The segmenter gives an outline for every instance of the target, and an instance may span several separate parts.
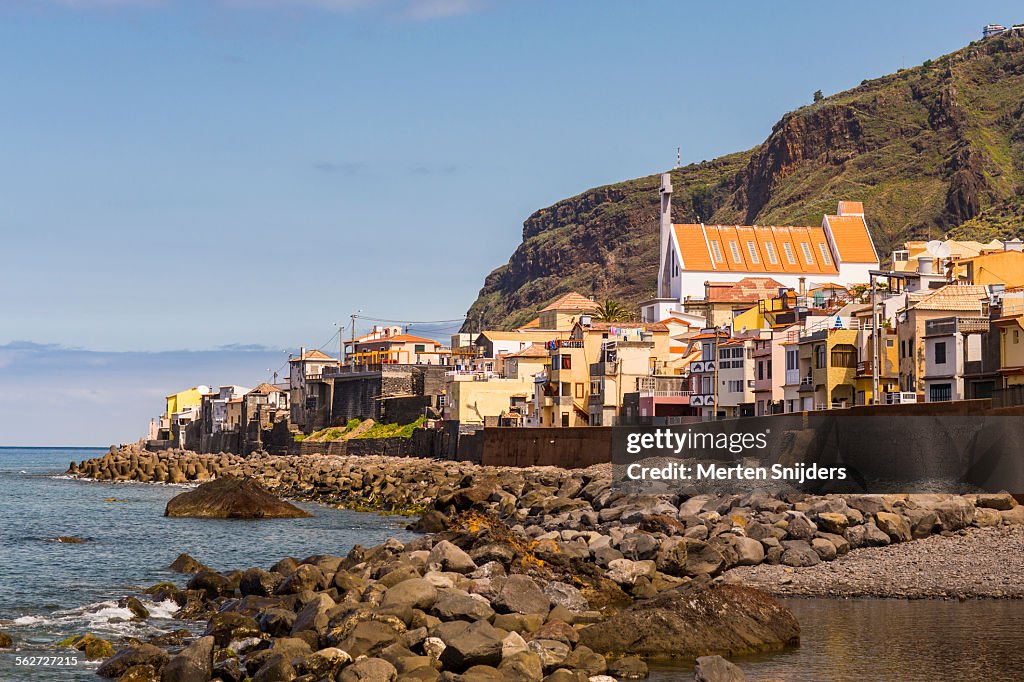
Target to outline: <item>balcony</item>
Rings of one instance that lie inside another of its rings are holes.
[[[802,392],[807,391],[815,391],[815,384],[814,380],[812,376],[804,376],[800,381],[798,390]]]
[[[616,376],[619,371],[619,363],[616,359],[615,361],[608,361],[593,363],[591,363],[589,369],[591,377]]]
[[[679,397],[687,397],[693,395],[693,392],[689,390],[640,390],[640,398]]]

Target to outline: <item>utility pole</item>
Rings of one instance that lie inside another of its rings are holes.
[[[717,422],[718,416],[718,397],[719,393],[718,378],[718,374],[720,358],[719,345],[719,325],[714,326],[714,344],[713,359],[714,363],[713,386],[713,417]]]
[[[879,347],[878,336],[880,324],[877,309],[877,290],[876,273],[869,273],[871,288],[872,324],[872,398],[874,404],[880,404],[879,383]]]

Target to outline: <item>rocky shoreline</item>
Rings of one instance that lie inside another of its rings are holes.
[[[138,667],[138,681],[164,668],[163,679],[284,680],[456,679],[591,680],[606,674],[623,679],[645,675],[645,660],[672,658],[692,661],[706,654],[736,655],[778,649],[799,640],[799,626],[788,610],[751,585],[779,595],[799,594],[821,574],[871,571],[871,553],[912,553],[915,547],[975,534],[984,542],[1023,534],[1024,510],[1010,495],[825,496],[790,495],[781,499],[758,493],[724,496],[627,494],[613,486],[607,464],[580,470],[495,468],[458,462],[370,457],[200,455],[180,452],[152,454],[130,446],[68,468],[71,475],[102,480],[201,481],[228,474],[254,478],[279,495],[357,509],[420,514],[412,528],[428,534],[405,545],[393,540],[372,549],[357,547],[346,555],[283,559],[272,567],[218,573],[197,565],[185,590],[168,584],[150,589],[155,597],[177,600],[182,618],[208,620],[207,634],[172,656],[162,648],[135,642],[102,665],[100,674],[117,679]],[[721,661],[705,659],[703,679],[741,679],[741,674]],[[205,677],[176,674],[199,660]],[[1021,596],[993,589],[983,596]]]

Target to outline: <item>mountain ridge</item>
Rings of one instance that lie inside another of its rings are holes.
[[[872,80],[782,115],[764,142],[753,148],[673,170],[673,221],[718,224],[816,225],[844,199],[864,202],[867,222],[883,260],[894,246],[908,240],[943,237],[988,239],[1020,235],[1024,219],[1024,35],[1014,34],[985,39],[921,65]],[[529,321],[553,297],[573,290],[598,298],[616,298],[631,308],[655,293],[658,252],[657,219],[659,173],[590,189],[534,212],[523,222],[523,240],[506,264],[491,272],[467,314],[464,331],[488,328],[510,329]]]

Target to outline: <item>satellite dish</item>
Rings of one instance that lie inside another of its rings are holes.
[[[931,256],[940,259],[944,259],[949,257],[951,253],[950,247],[947,243],[937,240],[930,240],[925,246],[926,252]]]

